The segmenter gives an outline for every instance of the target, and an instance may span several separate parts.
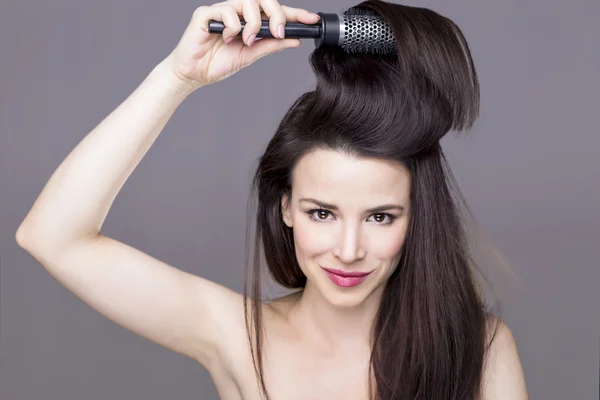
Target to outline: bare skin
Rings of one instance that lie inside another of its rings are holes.
[[[354,352],[337,352],[326,349],[309,338],[290,318],[302,295],[302,290],[263,304],[263,319],[268,339],[263,345],[263,351],[269,360],[264,365],[265,380],[272,400],[328,400],[334,398],[342,398],[352,400],[368,400],[368,374],[370,350],[366,343]],[[229,345],[221,349],[219,362],[204,366],[209,372],[222,400],[260,400],[259,382],[254,370],[241,313],[235,313],[237,317],[237,329],[230,330],[226,335]],[[523,370],[512,333],[503,322],[487,356],[489,361],[483,372],[483,400],[494,400],[510,399],[528,400],[528,395]],[[375,382],[375,377],[371,373],[371,382]],[[240,294],[239,305],[243,301]]]
[[[16,232],[17,243],[41,264],[55,279],[88,305],[115,323],[166,348],[194,359],[210,372],[223,400],[260,398],[245,329],[242,295],[216,283],[177,268],[99,232],[114,200],[129,176],[154,142],[178,106],[195,90],[224,79],[263,56],[300,45],[299,40],[279,38],[276,27],[289,21],[316,23],[319,18],[305,10],[282,6],[275,0],[231,0],[197,8],[176,49],[158,64],[134,92],[96,127],[83,138],[54,172]],[[263,304],[265,329],[268,337],[264,349],[266,355],[265,376],[273,400],[308,399],[367,399],[367,378],[369,351],[361,324],[348,325],[354,335],[352,340],[338,347],[330,346],[336,334],[332,331],[317,335],[302,322],[300,309],[301,292]],[[485,400],[510,398],[518,400],[527,399],[521,368],[510,331],[506,328],[502,332],[492,354],[494,360],[486,370]],[[273,38],[253,42],[252,35],[259,31],[262,16],[268,17]],[[363,253],[356,251],[352,240],[344,240],[345,246],[336,256],[348,262]],[[207,33],[206,26],[209,19],[223,21],[227,28],[221,36]],[[241,30],[239,14],[247,21],[242,38],[236,37],[229,45],[224,42]],[[302,220],[291,217],[286,223],[304,224]],[[377,254],[390,254],[388,249],[379,248]],[[329,329],[341,329],[336,322]]]
[[[262,348],[269,361],[264,364],[265,381],[272,399],[316,399],[327,399],[338,398],[362,400],[368,399],[368,372],[370,351],[366,343],[353,353],[334,354],[329,351],[324,355],[323,348],[308,338],[290,320],[290,314],[302,293],[296,292],[263,305],[263,316],[268,339]],[[231,341],[238,344],[226,349],[222,356],[225,361],[208,369],[223,400],[248,399],[260,399],[257,377],[252,366],[252,361],[244,330],[243,321],[239,320],[239,330],[229,333],[236,338]]]

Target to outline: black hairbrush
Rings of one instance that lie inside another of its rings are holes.
[[[307,24],[296,22],[286,22],[285,27],[285,38],[313,38],[317,48],[324,45],[331,45],[341,47],[346,53],[377,54],[386,54],[391,55],[396,53],[396,43],[394,35],[389,26],[380,16],[370,9],[353,7],[345,11],[342,15],[320,12],[316,13],[321,17],[317,24]],[[209,20],[208,29],[209,33],[222,33],[225,27],[223,23],[219,21]],[[255,37],[274,38],[269,29],[269,21],[263,20],[261,28]],[[240,17],[242,28],[237,36],[241,36],[245,23]]]

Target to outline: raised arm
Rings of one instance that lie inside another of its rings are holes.
[[[156,139],[175,110],[189,92],[162,62],[155,67],[134,92],[76,146],[53,174],[19,228],[16,235],[18,244],[34,257],[52,276],[74,294],[93,308],[116,323],[146,338],[175,351],[197,359],[205,364],[215,357],[220,323],[218,310],[234,310],[240,296],[226,288],[168,265],[132,247],[100,234],[100,228],[115,198],[129,176]]]
[[[298,47],[299,39],[263,39],[248,47],[252,35],[260,29],[260,6],[242,8],[242,0],[231,0],[225,3],[197,8],[180,41],[171,54],[155,67],[134,92],[80,142],[54,172],[16,233],[17,243],[34,257],[47,271],[69,290],[100,313],[129,330],[175,351],[192,357],[205,365],[216,362],[219,351],[235,334],[240,335],[244,327],[241,295],[217,284],[175,268],[125,244],[100,234],[101,227],[117,194],[181,102],[196,89],[227,77],[261,57],[287,48]],[[270,5],[264,10],[270,16],[272,34],[276,34],[276,26],[289,20],[315,24],[316,19],[305,10],[280,7],[276,0],[262,0]],[[224,22],[227,28],[221,36],[205,32],[210,19]],[[226,46],[224,39],[235,36],[241,29],[239,16],[242,12],[247,23],[242,36]]]

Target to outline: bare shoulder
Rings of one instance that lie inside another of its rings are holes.
[[[520,400],[528,400],[528,396],[525,379],[522,366],[518,352],[516,342],[512,333],[508,326],[501,320],[494,316],[489,316],[488,333],[486,343],[489,347],[484,365],[482,385],[483,400],[509,399]]]
[[[246,325],[246,316],[244,312],[244,295],[226,287],[210,282],[215,289],[214,300],[219,302],[219,306],[213,307],[213,320],[218,321],[218,329],[215,335],[216,353],[211,359],[198,360],[210,370],[219,369],[235,378],[243,370],[250,366],[251,352]],[[285,313],[288,304],[293,297],[289,295],[275,299],[268,303],[264,302],[260,303],[264,329],[270,330],[273,322]],[[250,313],[253,306],[251,297],[246,297],[249,328],[253,329]],[[197,290],[204,290],[200,286]]]
[[[246,318],[244,312],[244,295],[227,288],[222,287],[219,289],[223,292],[220,297],[223,301],[222,307],[215,311],[219,316],[221,328],[219,334],[220,340],[218,344],[219,362],[231,363],[237,365],[242,365],[246,358],[251,355],[246,324]],[[298,297],[299,293],[297,292],[274,299],[269,302],[260,302],[263,323],[265,330],[269,331],[273,329],[276,322],[284,319],[290,307]],[[247,301],[248,322],[251,323],[250,314],[250,310],[253,306],[252,299],[248,296]]]
[[[221,302],[220,306],[215,308],[215,315],[213,319],[219,321],[216,344],[216,351],[213,357],[196,360],[209,371],[222,398],[243,398],[242,393],[254,393],[257,382],[253,366],[252,356],[244,311],[244,295],[227,288],[214,284],[220,293],[216,297]],[[276,336],[281,324],[284,319],[290,304],[296,296],[292,294],[275,299],[269,302],[260,302],[263,326],[265,330],[270,332],[270,336]],[[250,313],[253,306],[251,297],[246,297],[249,327],[254,330]]]

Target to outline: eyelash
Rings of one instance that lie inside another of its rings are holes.
[[[317,208],[319,209],[313,209],[306,212],[306,213],[310,215],[313,220],[317,222],[321,222],[325,221],[314,217],[313,214],[318,211],[327,213],[332,214],[331,211],[321,208]],[[376,213],[371,215],[383,215],[388,217],[390,222],[386,223],[378,223],[378,225],[390,225],[397,217],[393,215],[386,213]]]

